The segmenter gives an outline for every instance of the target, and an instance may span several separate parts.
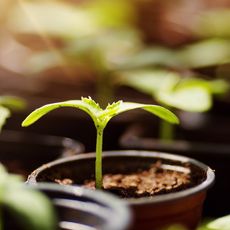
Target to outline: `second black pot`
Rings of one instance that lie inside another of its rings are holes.
[[[83,144],[73,139],[64,137],[47,135],[41,135],[33,133],[24,132],[8,130],[3,130],[0,136],[0,162],[6,167],[9,172],[23,175],[26,178],[33,169],[41,165],[53,160],[67,156],[75,155],[83,152],[84,148]]]
[[[58,229],[63,230],[127,230],[131,220],[131,214],[129,209],[126,204],[115,197],[109,194],[99,191],[95,191],[82,188],[78,187],[68,186],[60,186],[56,184],[48,183],[40,183],[36,185],[27,185],[28,189],[37,189],[47,196],[53,203],[58,220]],[[24,230],[23,220],[20,220],[20,225],[15,218],[14,220],[12,215],[7,215],[4,221],[4,230],[14,229],[15,230]]]

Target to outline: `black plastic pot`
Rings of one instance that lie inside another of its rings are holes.
[[[35,168],[50,161],[63,157],[74,155],[84,152],[84,146],[79,142],[72,139],[63,137],[47,135],[42,135],[31,133],[8,130],[3,130],[0,136],[0,162],[7,168],[9,172],[20,174],[27,177],[30,172]]]
[[[161,141],[153,136],[153,132],[150,125],[145,125],[141,124],[134,124],[127,129],[125,133],[121,136],[120,140],[120,144],[122,148],[129,149],[140,149],[149,150],[164,151],[176,154],[188,156],[203,162],[208,165],[214,170],[215,170],[216,178],[215,186],[209,191],[204,207],[204,216],[209,217],[216,217],[223,216],[229,214],[230,200],[229,202],[230,187],[228,179],[229,172],[230,158],[230,144],[224,142],[215,142],[207,141],[209,135],[213,135],[213,139],[217,133],[208,133],[205,140],[202,139],[202,134],[198,132],[193,131],[188,138],[185,133],[184,137],[188,139],[177,139],[169,142]],[[230,137],[225,137],[223,134],[223,138],[228,138]],[[218,136],[219,140],[222,136]]]
[[[128,207],[125,203],[113,196],[109,194],[99,191],[88,190],[83,188],[70,186],[58,186],[57,184],[45,183],[41,183],[37,185],[29,185],[29,188],[38,189],[44,193],[54,204],[58,219],[59,227],[58,229],[65,230],[126,230],[131,222],[131,215],[130,211]],[[8,220],[5,220],[5,229],[23,230],[22,225],[20,227],[17,222],[13,221],[12,216],[8,216]]]
[[[151,230],[156,229],[175,223],[183,224],[189,229],[195,229],[201,217],[203,202],[205,198],[207,190],[214,180],[214,174],[212,170],[205,165],[199,162],[186,157],[156,152],[138,151],[112,151],[103,153],[103,173],[123,173],[125,174],[138,171],[136,169],[145,169],[160,159],[163,165],[163,166],[169,169],[174,167],[174,170],[181,169],[186,164],[190,164],[191,175],[195,175],[193,179],[198,182],[195,186],[181,191],[169,194],[145,198],[131,199],[126,200],[131,207],[134,213],[134,223],[131,228],[132,230],[151,229]],[[89,154],[82,154],[64,159],[54,161],[41,167],[36,170],[29,176],[28,181],[30,183],[44,182],[54,181],[54,179],[60,179],[69,178],[81,185],[84,180],[94,177],[94,171],[95,153]]]

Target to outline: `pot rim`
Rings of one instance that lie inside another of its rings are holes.
[[[199,184],[193,187],[180,191],[167,194],[156,195],[151,197],[133,198],[129,198],[125,200],[130,204],[135,205],[143,205],[143,203],[147,204],[167,202],[171,202],[186,197],[191,196],[200,192],[204,192],[214,183],[215,177],[214,171],[209,167],[203,163],[197,160],[184,156],[173,154],[162,152],[155,151],[129,150],[121,150],[115,151],[103,151],[103,158],[110,157],[120,157],[125,156],[142,157],[155,158],[157,157],[163,159],[168,159],[174,161],[179,161],[183,163],[191,163],[196,166],[203,170],[206,174],[206,179]],[[38,183],[36,180],[37,175],[46,169],[63,163],[69,162],[80,159],[86,159],[95,158],[95,153],[85,153],[74,156],[68,157],[64,159],[59,159],[43,165],[31,173],[28,178],[27,183],[34,184]]]
[[[58,192],[72,195],[72,196],[89,198],[87,199],[94,201],[105,208],[111,209],[111,213],[116,215],[116,220],[115,222],[113,218],[108,218],[108,220],[104,225],[99,228],[102,230],[109,230],[107,229],[116,230],[122,230],[127,228],[131,222],[132,220],[132,214],[129,207],[128,207],[127,203],[119,199],[113,195],[107,193],[102,191],[96,190],[97,191],[88,189],[78,186],[72,186],[68,185],[62,186],[54,183],[42,182],[41,183],[33,184],[25,184],[28,186],[33,189],[37,189],[41,191],[54,192]],[[74,207],[74,203],[73,203],[70,208],[74,209],[78,207]]]
[[[11,144],[14,143],[22,145],[26,145],[28,141],[29,143],[30,141],[33,145],[37,145],[53,147],[59,147],[59,146],[63,148],[63,150],[68,149],[75,150],[76,153],[80,153],[84,152],[85,148],[85,146],[79,141],[72,138],[67,137],[63,136],[58,136],[47,134],[41,134],[33,132],[17,131],[19,130],[4,129],[0,137],[0,142],[3,142]]]

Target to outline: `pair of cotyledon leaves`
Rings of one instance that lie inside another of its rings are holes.
[[[61,102],[49,104],[35,110],[23,121],[22,126],[29,126],[40,118],[47,113],[55,109],[62,107],[71,107],[80,109],[84,111],[91,117],[94,122],[95,126],[102,129],[106,126],[109,120],[113,117],[124,112],[135,109],[143,109],[169,122],[174,123],[179,123],[178,118],[172,112],[165,108],[157,105],[145,104],[119,101],[115,103],[108,105],[104,110],[94,101],[90,98],[83,98],[80,100],[72,100]]]

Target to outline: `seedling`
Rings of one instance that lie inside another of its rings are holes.
[[[82,96],[81,100],[72,100],[61,102],[49,104],[39,108],[34,111],[23,121],[22,126],[25,127],[30,125],[42,117],[42,116],[55,109],[63,107],[71,107],[75,108],[80,109],[86,112],[92,119],[96,128],[97,133],[96,142],[96,153],[95,172],[96,188],[102,188],[102,157],[103,137],[103,133],[106,126],[110,119],[117,115],[127,111],[140,108],[157,116],[169,122],[174,123],[179,123],[178,118],[171,112],[163,107],[156,105],[144,104],[128,102],[119,101],[115,103],[109,105],[103,110],[95,101],[90,98],[83,98]]]
[[[133,88],[139,91],[147,94],[153,97],[158,103],[171,109],[178,109],[183,111],[192,112],[199,112],[199,113],[208,111],[212,106],[212,99],[213,95],[222,95],[228,91],[229,87],[227,82],[221,79],[215,80],[207,80],[197,77],[183,77],[178,73],[171,71],[156,69],[141,69],[133,71],[124,71],[120,73],[120,84],[123,84]],[[162,121],[160,126],[160,130],[159,137],[163,140],[169,140],[173,139],[173,126],[170,124]]]
[[[52,203],[48,198],[38,191],[34,189],[28,188],[28,186],[25,186],[21,177],[17,175],[13,174],[8,174],[3,166],[0,163],[0,196],[1,216],[2,214],[2,209],[4,206],[4,210],[7,210],[11,216],[15,218],[20,226],[20,229],[26,229],[41,230],[39,229],[48,230],[52,230],[56,229],[56,222],[57,224],[56,216],[54,212]],[[5,229],[4,224],[4,219],[0,216],[0,226],[0,230]]]

